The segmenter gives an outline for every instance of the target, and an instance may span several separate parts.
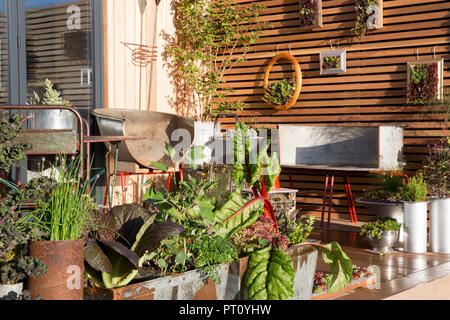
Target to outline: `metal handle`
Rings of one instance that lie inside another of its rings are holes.
[[[237,114],[233,113],[218,113],[215,118],[214,127],[213,131],[214,139],[218,136],[216,135],[217,131],[216,129],[219,117],[234,117],[235,119],[235,126],[239,121]]]

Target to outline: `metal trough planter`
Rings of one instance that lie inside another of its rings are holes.
[[[295,271],[294,290],[294,295],[293,300],[310,300],[312,296],[312,292],[318,256],[318,251],[313,246],[309,245],[307,246],[293,246],[289,248],[287,252],[292,258]],[[248,291],[246,287],[247,277],[247,272],[249,257],[244,257],[235,262],[230,265],[230,270],[228,274],[228,278],[225,297],[225,300],[248,300]]]
[[[124,287],[112,289],[98,288],[84,288],[85,300],[223,300],[225,297],[225,289],[227,285],[227,281],[229,266],[228,264],[220,264],[218,269],[220,281],[218,285],[212,280],[200,269],[187,272],[154,279],[148,281],[132,284]]]

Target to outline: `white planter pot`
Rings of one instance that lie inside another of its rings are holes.
[[[450,198],[446,198],[442,199],[434,199],[431,201],[430,212],[430,248],[432,252],[439,253],[443,253],[450,254]]]
[[[21,295],[22,295],[23,287],[23,283],[17,283],[19,284],[4,285],[0,285],[0,300],[18,300]]]
[[[411,253],[423,253],[427,252],[427,202],[404,202],[404,251]]]

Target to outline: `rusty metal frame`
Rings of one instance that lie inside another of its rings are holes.
[[[77,118],[79,126],[78,139],[79,145],[78,147],[81,160],[80,169],[83,178],[85,177],[84,172],[84,136],[83,123],[83,119],[78,111],[71,107],[65,106],[51,106],[35,105],[31,106],[25,105],[15,105],[13,106],[0,106],[0,110],[67,110],[75,114]],[[86,165],[89,166],[89,164]]]

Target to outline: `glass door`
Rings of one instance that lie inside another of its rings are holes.
[[[8,51],[8,24],[7,5],[6,0],[0,0],[0,105],[7,105],[9,102],[9,74]]]

